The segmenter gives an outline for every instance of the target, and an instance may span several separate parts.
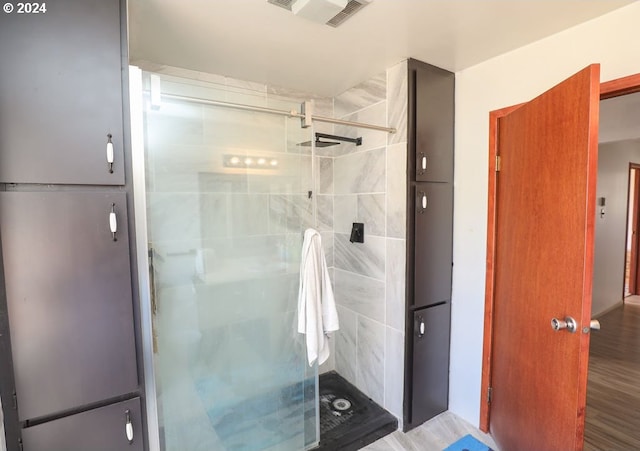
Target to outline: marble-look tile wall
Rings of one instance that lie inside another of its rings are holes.
[[[333,244],[334,286],[341,327],[335,338],[335,370],[397,417],[402,418],[404,360],[405,262],[407,123],[407,63],[405,61],[335,97],[334,102],[334,116],[342,119],[395,127],[398,131],[394,134],[337,125],[333,130],[336,135],[363,138],[362,145],[344,144],[334,147],[332,154],[320,159],[320,193],[333,195]],[[349,239],[352,222],[363,222],[365,226],[365,243],[351,243]]]

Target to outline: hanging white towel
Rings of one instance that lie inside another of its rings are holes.
[[[339,330],[339,324],[333,292],[322,246],[320,233],[313,229],[307,229],[304,234],[300,271],[300,279],[298,303],[298,332],[305,334],[308,362],[311,367],[316,359],[320,365],[326,361],[330,353],[327,333]]]

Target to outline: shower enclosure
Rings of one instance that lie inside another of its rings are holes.
[[[150,310],[147,333],[152,335],[152,358],[147,366],[147,387],[155,385],[156,398],[148,401],[149,417],[157,417],[158,443],[162,450],[252,451],[261,450],[298,451],[318,444],[317,366],[307,366],[303,338],[295,329],[301,243],[304,229],[314,226],[313,147],[297,145],[312,138],[312,127],[301,128],[301,119],[220,105],[217,101],[288,110],[301,106],[282,99],[266,99],[264,94],[247,89],[131,70],[133,75],[142,78],[143,155],[134,155],[134,171],[138,180],[137,202],[146,203],[146,216],[137,214],[138,244],[148,254]]]

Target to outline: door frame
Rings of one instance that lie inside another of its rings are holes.
[[[487,239],[486,266],[485,301],[483,346],[482,369],[480,414],[480,421],[479,428],[484,432],[489,432],[490,409],[489,398],[489,390],[492,374],[491,369],[493,338],[493,322],[495,287],[495,274],[496,218],[496,168],[498,149],[498,123],[499,119],[518,109],[523,103],[492,111],[489,114],[489,153]],[[611,98],[633,93],[640,92],[640,73],[601,83],[600,88],[600,100]]]
[[[626,294],[626,275],[629,270],[629,295],[637,295],[640,287],[638,258],[639,254],[639,240],[636,232],[632,232],[631,243],[627,242],[629,238],[629,220],[631,219],[631,227],[632,231],[636,231],[639,225],[640,201],[640,164],[631,162],[629,165],[629,177],[627,193],[627,217],[626,221],[627,229],[626,229],[624,270],[622,299],[625,299]],[[627,262],[626,249],[626,245],[630,246],[630,257]],[[633,192],[633,196],[631,196],[631,186],[632,178],[634,179]],[[633,204],[629,203],[631,198],[633,199]]]

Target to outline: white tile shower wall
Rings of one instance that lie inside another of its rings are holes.
[[[332,177],[326,174],[332,163],[322,161],[321,187],[334,193],[333,211],[335,290],[341,327],[335,338],[335,365],[338,372],[357,387],[400,419],[402,415],[404,360],[405,265],[407,122],[407,62],[403,61],[387,70],[386,74],[380,74],[337,96],[334,101],[335,116],[345,119],[395,127],[399,132],[394,134],[342,126],[335,126],[335,134],[363,138],[362,146],[347,144],[333,147]],[[365,226],[365,240],[364,244],[348,242],[352,222],[363,222]]]

